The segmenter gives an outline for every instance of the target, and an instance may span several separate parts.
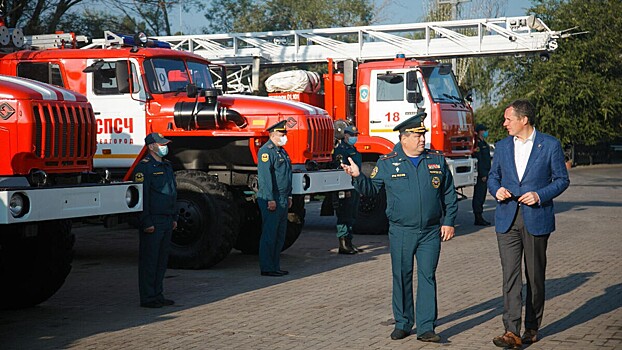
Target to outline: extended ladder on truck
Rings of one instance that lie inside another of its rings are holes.
[[[377,25],[333,28],[241,33],[161,36],[154,38],[168,43],[175,49],[189,51],[202,56],[213,62],[227,66],[245,67],[242,74],[253,74],[253,88],[257,88],[257,72],[260,65],[282,65],[325,62],[330,56],[334,61],[353,60],[359,62],[394,58],[396,53],[403,53],[407,58],[428,59],[437,59],[499,55],[543,54],[557,49],[557,39],[572,35],[564,31],[553,31],[541,20],[533,16],[491,18],[402,24]],[[110,36],[106,35],[107,39],[98,39],[86,47],[110,46]],[[239,86],[240,76],[230,76],[235,80],[231,86]]]

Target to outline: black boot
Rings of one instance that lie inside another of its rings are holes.
[[[348,246],[353,250],[358,253],[359,252],[363,252],[363,249],[359,248],[352,243],[352,238],[353,238],[351,234],[348,234],[346,237],[346,242],[347,246]]]
[[[358,253],[358,252],[348,245],[345,237],[340,237],[339,240],[339,249],[338,253],[341,254],[349,254],[349,255]]]
[[[482,214],[480,213],[475,213],[475,220],[474,225],[483,226],[488,226],[492,224],[484,219]]]

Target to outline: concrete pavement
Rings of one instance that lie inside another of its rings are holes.
[[[319,217],[319,202],[307,205],[307,223],[299,240],[283,254],[282,267],[290,271],[290,276],[276,278],[259,276],[257,257],[234,252],[213,269],[201,271],[169,270],[165,282],[166,296],[177,301],[175,306],[158,309],[145,309],[138,306],[137,275],[136,265],[138,241],[133,229],[107,230],[97,227],[83,227],[76,230],[78,238],[73,269],[61,290],[47,302],[31,309],[0,312],[0,349],[401,349],[496,349],[490,339],[502,333],[501,271],[494,228],[473,226],[470,199],[460,203],[456,238],[443,244],[438,272],[439,320],[437,331],[444,340],[439,344],[428,344],[417,341],[414,335],[398,342],[388,339],[392,330],[390,261],[387,236],[355,236],[355,244],[364,247],[366,252],[353,256],[338,255],[333,218]],[[547,299],[542,330],[543,339],[528,349],[622,349],[622,241],[619,236],[622,223],[622,165],[575,168],[571,170],[571,187],[556,201],[557,229],[548,242]],[[484,216],[492,221],[495,205],[489,195]]]

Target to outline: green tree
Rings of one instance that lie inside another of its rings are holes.
[[[487,120],[493,129],[492,136],[499,138],[506,134],[501,127],[501,117],[506,104],[517,98],[527,98],[535,104],[538,111],[538,122],[536,127],[540,130],[558,137],[564,145],[576,144],[593,145],[601,141],[608,142],[622,135],[622,51],[622,21],[619,16],[622,11],[622,3],[618,0],[541,0],[534,2],[535,6],[529,11],[540,16],[552,29],[562,29],[578,26],[581,31],[586,31],[590,33],[559,40],[560,45],[548,62],[543,62],[537,57],[530,57],[520,61],[507,59],[501,64],[497,88],[504,93],[500,103],[487,105],[477,111],[478,120]]]
[[[84,0],[5,0],[1,2],[3,6],[3,12],[7,26],[10,28],[22,28],[26,35],[49,33],[53,33],[59,29],[59,25],[62,19],[68,12],[73,7],[83,2]]]
[[[205,14],[208,24],[204,31],[211,33],[244,32],[289,30],[317,28],[369,25],[373,23],[375,6],[371,0],[339,0],[333,1],[323,0],[309,1],[283,0],[216,0],[211,2],[211,6],[207,9]]]

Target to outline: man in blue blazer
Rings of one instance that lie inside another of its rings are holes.
[[[528,100],[516,100],[505,109],[503,126],[508,130],[509,137],[497,142],[491,170],[487,183],[489,191],[497,200],[497,206],[495,214],[495,224],[503,274],[503,289],[504,305],[503,320],[506,333],[493,339],[493,343],[500,347],[515,349],[520,349],[523,343],[532,343],[539,340],[538,331],[542,320],[545,297],[545,279],[547,242],[551,232],[555,231],[555,224],[553,199],[561,194],[569,185],[569,179],[565,164],[563,150],[558,139],[535,130],[536,115],[534,106]],[[522,272],[521,260],[524,255],[527,290],[525,309],[525,333],[519,338],[521,324]]]

